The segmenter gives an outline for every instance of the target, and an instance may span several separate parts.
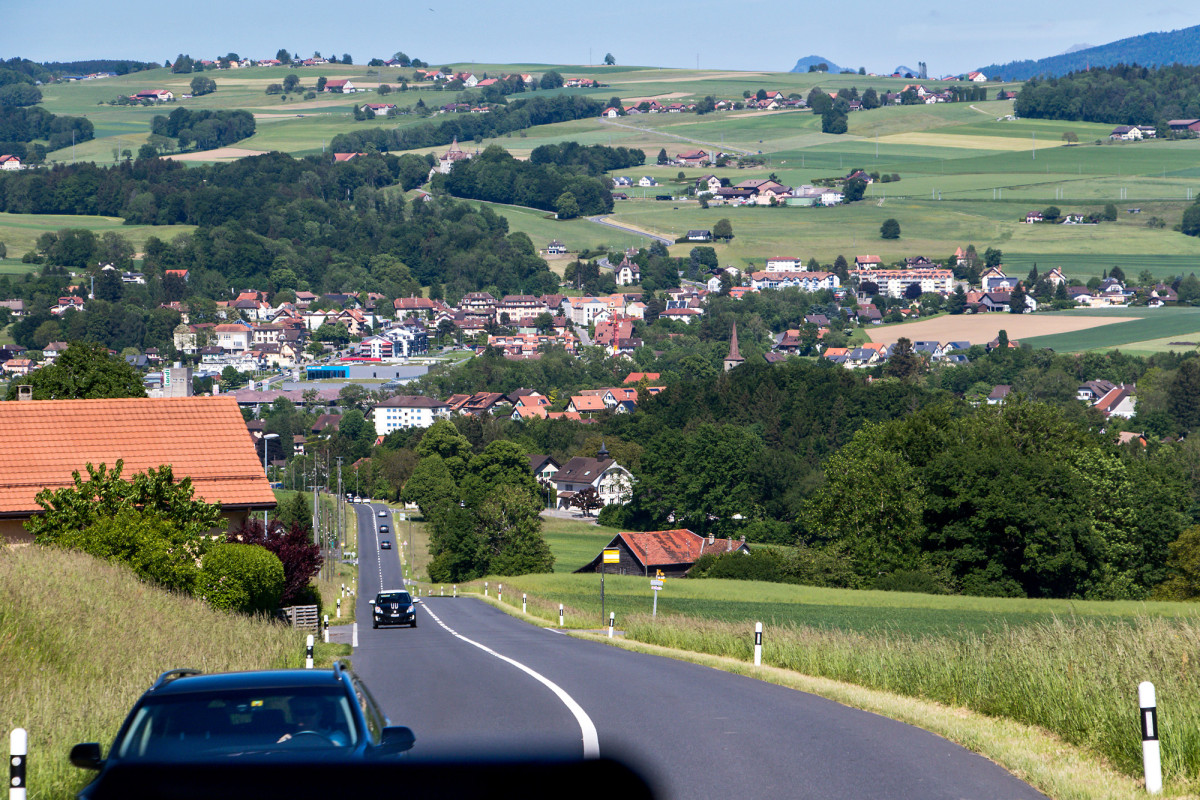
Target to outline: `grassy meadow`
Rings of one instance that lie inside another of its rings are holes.
[[[121,217],[25,214],[0,213],[0,241],[7,247],[8,257],[0,265],[0,274],[24,273],[36,267],[20,263],[21,255],[34,249],[38,238],[46,233],[68,228],[87,228],[98,236],[110,231],[127,238],[139,252],[147,240],[152,236],[169,241],[179,234],[193,231],[195,226],[183,225],[160,226],[138,225],[125,225]]]
[[[29,798],[70,797],[94,774],[72,767],[66,758],[72,744],[98,740],[106,750],[129,708],[163,671],[184,666],[210,671],[296,667],[303,666],[305,633],[268,621],[214,610],[199,600],[165,592],[139,581],[129,570],[76,553],[32,545],[0,549],[0,731],[0,750],[7,755],[8,731],[15,727],[27,728],[30,743]],[[318,644],[316,655],[326,665],[345,651],[345,646]],[[64,614],[64,604],[80,604],[85,614]]]

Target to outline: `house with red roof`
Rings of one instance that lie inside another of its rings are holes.
[[[323,91],[329,93],[354,93],[359,91],[349,79],[334,79],[326,81]]]
[[[675,529],[662,531],[638,532],[624,532],[617,534],[604,549],[618,549],[621,558],[617,564],[603,564],[603,552],[575,572],[582,573],[603,571],[607,573],[650,576],[660,571],[667,577],[684,577],[701,555],[736,552],[750,554],[743,536],[739,541],[730,538],[718,539],[714,536],[703,537],[687,529]]]

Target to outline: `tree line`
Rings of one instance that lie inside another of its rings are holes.
[[[167,116],[158,115],[153,118],[151,128],[153,134],[178,139],[179,149],[187,149],[194,144],[197,150],[207,150],[229,145],[253,135],[255,131],[255,122],[252,114],[244,110],[202,110],[194,111],[178,107]],[[193,84],[199,79],[193,79]]]
[[[1020,117],[1158,126],[1160,136],[1169,135],[1168,119],[1200,118],[1200,67],[1179,64],[1155,68],[1126,63],[1108,67],[1098,67],[1071,73],[1059,78],[1031,79],[1018,91],[1013,110]]]
[[[612,196],[604,180],[553,166],[518,160],[498,145],[490,145],[477,157],[457,163],[447,176],[436,176],[433,184],[456,196],[501,203],[525,206],[556,212],[560,219],[611,212],[613,208]]]
[[[338,134],[331,142],[331,149],[336,152],[365,152],[369,145],[379,151],[399,151],[446,145],[454,140],[465,141],[495,137],[536,126],[599,116],[604,105],[588,97],[562,95],[554,98],[537,97],[521,99],[493,107],[487,114],[454,114],[441,121],[390,129],[379,128]]]

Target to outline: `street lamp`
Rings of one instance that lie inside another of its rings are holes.
[[[262,438],[263,442],[263,461],[264,475],[269,481],[269,476],[267,473],[267,464],[269,445],[267,440],[280,438],[278,433],[272,433],[268,434],[264,434]],[[268,511],[264,509],[264,535],[266,534],[268,525]]]

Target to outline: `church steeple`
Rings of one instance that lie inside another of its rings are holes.
[[[728,371],[740,365],[745,359],[740,355],[737,335],[736,322],[733,322],[729,353],[724,360],[724,370]]]

